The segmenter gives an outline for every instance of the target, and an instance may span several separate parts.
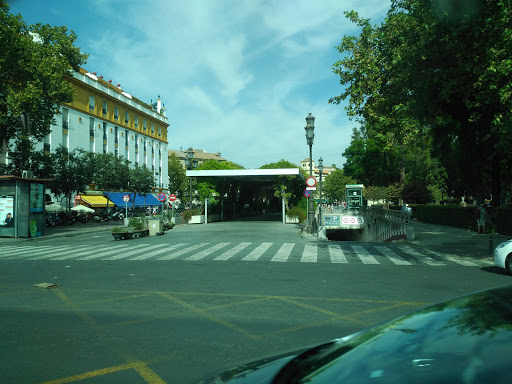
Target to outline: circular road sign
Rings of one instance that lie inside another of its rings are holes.
[[[175,194],[170,194],[169,196],[169,200],[172,201],[176,201],[177,198]]]
[[[162,202],[166,200],[166,194],[164,193],[159,193],[157,197],[158,200]]]
[[[317,183],[315,178],[313,177],[308,177],[306,180],[306,184],[308,187],[312,187],[316,186],[316,182]]]
[[[125,202],[129,202],[130,200],[130,196],[128,195],[124,195],[123,197],[123,201]]]
[[[304,190],[303,195],[306,197],[310,197],[311,192],[308,190]]]

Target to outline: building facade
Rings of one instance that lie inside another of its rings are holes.
[[[71,103],[61,105],[50,134],[40,143],[35,148],[39,150],[43,149],[49,152],[61,145],[71,151],[80,148],[90,152],[99,153],[111,153],[125,158],[135,165],[144,166],[153,171],[155,181],[156,191],[166,191],[168,187],[168,152],[167,133],[168,123],[159,100],[151,106],[139,100],[121,89],[120,84],[114,85],[111,80],[107,81],[93,73],[82,70],[73,73],[67,78],[75,90],[75,98]]]
[[[182,149],[178,150],[169,150],[167,155],[175,154],[184,168],[187,169],[187,163],[188,153],[191,149],[193,154],[192,158],[194,166],[194,168],[199,166],[205,162],[205,161],[212,160],[219,162],[224,162],[228,160],[222,158],[220,152],[214,153],[208,153],[204,150],[200,149],[189,148],[187,151]]]
[[[300,162],[300,166],[306,173],[309,177],[310,164],[310,160],[311,159],[307,158]],[[326,176],[327,176],[336,170],[337,168],[329,166],[324,165],[322,175],[322,180],[324,181]],[[315,162],[313,159],[312,166],[312,176],[319,182],[320,173],[318,167],[315,166]]]

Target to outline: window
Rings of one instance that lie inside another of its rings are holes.
[[[94,118],[90,118],[90,136],[91,140],[94,140]]]
[[[127,111],[125,111],[125,124],[128,125],[129,123],[129,112]]]
[[[146,132],[147,128],[147,123],[145,119],[143,121],[143,131]]]
[[[151,133],[153,136],[155,132],[154,123],[151,123]]]
[[[105,122],[103,122],[103,152],[104,154],[107,153],[107,123]]]
[[[118,143],[118,132],[119,134],[118,129],[118,128],[116,125],[114,128],[114,136],[115,144],[117,147]]]
[[[44,152],[48,154],[49,154],[51,150],[51,146],[50,142],[51,136],[49,133],[44,139]]]
[[[95,99],[93,95],[90,95],[89,100],[89,110],[90,112],[94,112],[95,108]]]
[[[102,113],[105,117],[107,114],[107,102],[105,101],[103,101],[102,108]]]
[[[134,125],[137,129],[138,127],[138,116],[135,116],[134,121]]]
[[[67,131],[69,128],[69,110],[65,108],[63,108],[62,111],[62,129]]]
[[[158,135],[160,138],[161,134],[161,128],[159,125],[158,130]]]
[[[114,118],[116,121],[119,120],[119,110],[117,106],[115,106],[114,109]]]

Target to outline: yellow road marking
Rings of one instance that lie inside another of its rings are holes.
[[[93,329],[99,329],[101,328],[94,319],[87,314],[87,313],[82,310],[66,295],[62,289],[56,289],[52,291],[67,305],[72,308],[76,315],[78,316]]]
[[[207,311],[197,308],[190,304],[186,302],[174,297],[167,293],[163,292],[159,292],[159,295],[172,301],[190,310],[195,313],[200,315],[227,328],[234,330],[242,334],[247,336],[252,339],[258,339],[261,337],[254,335],[250,334],[248,331],[229,322],[208,313]]]
[[[131,363],[122,364],[117,366],[106,368],[101,369],[80,374],[63,378],[47,381],[39,384],[60,384],[69,383],[81,380],[83,380],[99,376],[116,372],[133,368]]]

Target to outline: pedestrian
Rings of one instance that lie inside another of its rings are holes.
[[[405,202],[401,209],[402,212],[406,214],[409,221],[410,221],[412,214],[412,208],[408,206]]]
[[[4,221],[5,226],[9,227],[13,227],[14,225],[14,218],[13,218],[11,213],[7,213],[6,217]]]
[[[481,233],[485,234],[486,232],[486,216],[487,214],[483,204],[481,204],[480,207],[476,209],[475,215],[477,219],[477,229],[479,234]]]

